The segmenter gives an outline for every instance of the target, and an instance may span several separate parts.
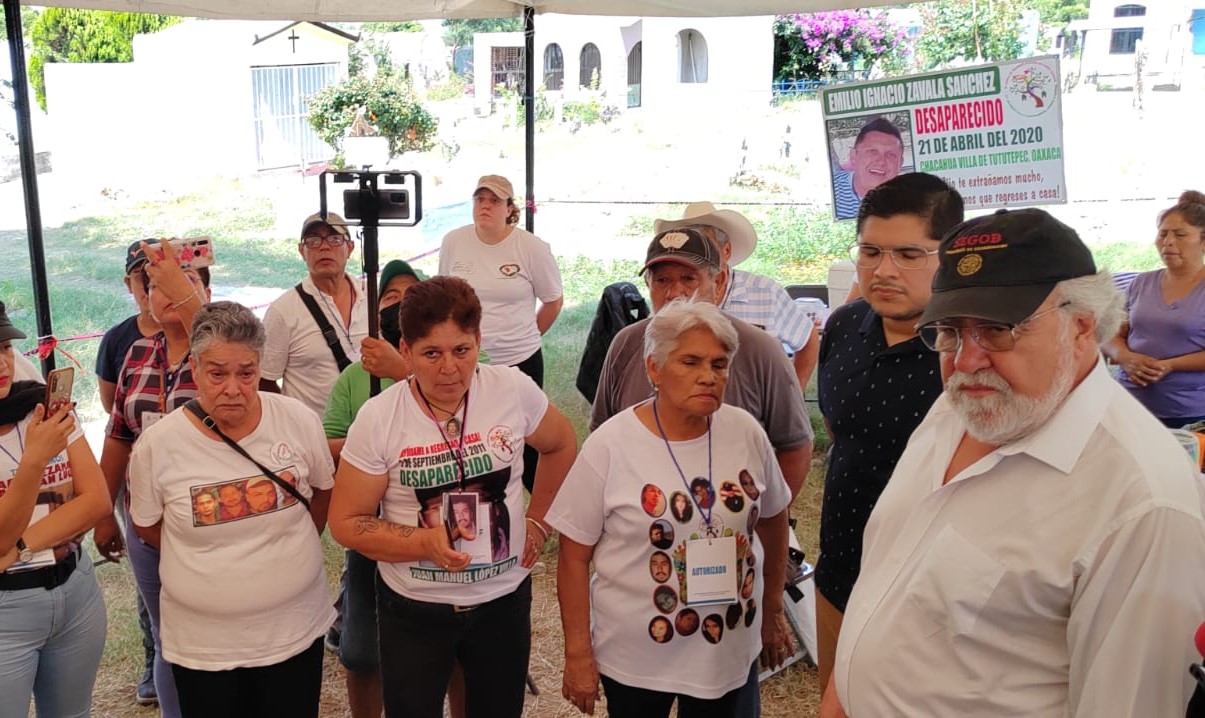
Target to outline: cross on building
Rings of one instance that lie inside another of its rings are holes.
[[[292,50],[294,54],[296,51],[296,41],[301,38],[296,34],[295,30],[286,38],[291,41],[292,45]]]

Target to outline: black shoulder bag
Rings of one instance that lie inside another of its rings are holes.
[[[340,372],[344,370],[352,363],[345,353],[338,334],[313,297],[305,291],[299,282],[294,288],[298,294],[317,325],[333,356]]]
[[[266,467],[248,454],[238,443],[227,436],[217,427],[216,423],[199,404],[195,399],[188,401],[184,406],[200,420],[204,426],[212,431],[229,446],[241,455],[256,465],[264,475],[300,502],[309,511],[310,503],[300,492],[297,488],[281,479],[276,473]]]

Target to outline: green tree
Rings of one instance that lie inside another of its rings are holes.
[[[1076,19],[1088,18],[1089,12],[1089,0],[1026,0],[1025,7],[1038,10],[1041,22],[1044,26],[1055,27],[1061,27]]]
[[[513,32],[522,30],[522,19],[517,17],[507,18],[475,19],[462,20],[448,19],[443,20],[444,33],[443,40],[450,48],[453,56],[458,48],[472,45],[474,34],[489,32]]]
[[[917,53],[923,70],[948,64],[957,60],[1003,61],[1018,58],[1024,46],[1020,38],[1021,12],[1028,7],[1022,0],[939,0],[916,6],[922,17],[923,29],[917,41]]]
[[[182,18],[172,16],[59,8],[47,8],[39,14],[30,31],[31,49],[29,64],[30,79],[39,107],[46,109],[44,65],[56,62],[128,62],[133,59],[132,40],[136,34],[151,33],[180,22]]]
[[[395,22],[365,22],[362,26],[362,31],[366,33],[418,32],[422,32],[423,28],[420,23],[412,21],[399,21]]]
[[[26,38],[29,36],[30,30],[38,15],[38,11],[31,7],[22,5],[21,9],[22,31]],[[0,6],[0,39],[7,39],[7,34],[6,15],[2,6]]]

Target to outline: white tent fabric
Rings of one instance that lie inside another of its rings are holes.
[[[720,17],[762,15],[864,7],[893,4],[884,0],[534,0],[528,2],[505,0],[38,0],[28,4],[213,18],[318,21],[396,21],[414,19],[507,17],[521,15],[524,7],[531,6],[539,13],[665,17]]]

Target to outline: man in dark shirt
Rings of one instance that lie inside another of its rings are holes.
[[[933,174],[912,173],[899,176],[869,191],[859,209],[857,221],[858,244],[851,250],[864,298],[836,309],[827,323],[820,348],[818,383],[820,407],[833,442],[827,469],[820,528],[820,555],[816,569],[818,661],[821,685],[828,685],[842,616],[860,567],[863,529],[908,440],[942,390],[938,354],[928,349],[917,336],[915,325],[930,298],[930,284],[938,266],[937,251],[942,235],[963,220],[963,203],[959,193]]]

